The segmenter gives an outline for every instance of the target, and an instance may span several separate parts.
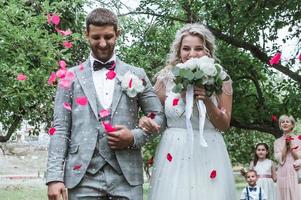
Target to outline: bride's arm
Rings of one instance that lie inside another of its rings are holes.
[[[226,131],[230,126],[232,107],[232,96],[233,92],[232,87],[232,81],[230,80],[223,83],[222,94],[218,95],[217,98],[218,102],[218,106],[214,105],[210,98],[205,98],[204,101],[205,106],[206,104],[207,113],[211,122],[215,127],[221,131]]]
[[[166,87],[164,82],[162,81],[164,80],[160,80],[158,78],[154,86],[154,89],[161,102],[162,105],[164,106],[165,101],[166,97]]]

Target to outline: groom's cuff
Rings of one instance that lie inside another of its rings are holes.
[[[149,135],[146,133],[141,129],[134,129],[132,130],[131,130],[133,134],[134,139],[134,143],[133,144],[129,146],[129,148],[136,149],[138,149],[142,147],[149,139]]]

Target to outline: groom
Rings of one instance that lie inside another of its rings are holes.
[[[68,200],[87,199],[120,200],[143,200],[143,188],[143,165],[140,148],[148,141],[149,137],[145,132],[137,127],[139,108],[146,114],[150,114],[161,127],[165,127],[165,121],[161,104],[154,91],[143,69],[131,66],[118,59],[114,51],[116,42],[120,32],[116,15],[107,9],[97,8],[88,15],[86,21],[86,34],[91,50],[89,59],[81,65],[68,69],[75,75],[69,88],[58,86],[55,100],[54,117],[54,127],[56,131],[51,137],[48,153],[47,174],[48,200],[67,199],[67,193],[65,188],[68,188]]]

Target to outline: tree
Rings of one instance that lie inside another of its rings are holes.
[[[126,6],[120,1],[98,1],[115,9],[119,16],[124,17],[122,23],[125,32],[135,38],[128,42],[129,37],[125,36],[122,41],[123,45],[121,54],[130,62],[135,65],[144,67],[150,76],[159,71],[163,66],[169,47],[177,29],[185,23],[197,22],[206,24],[217,38],[218,56],[222,64],[228,71],[232,78],[234,91],[233,111],[231,123],[233,127],[269,133],[278,138],[281,134],[277,122],[270,119],[272,115],[278,116],[284,113],[289,113],[297,118],[301,117],[300,107],[301,99],[300,89],[301,83],[300,62],[297,58],[299,53],[300,39],[300,29],[301,17],[300,12],[301,4],[298,0],[282,1],[239,1],[235,0],[227,1],[217,0],[213,1],[187,0],[170,1],[166,0],[141,0],[139,6],[133,9]],[[279,31],[284,28],[288,28],[288,33],[283,42],[293,38],[299,38],[296,48],[289,60],[271,66],[268,61],[277,51],[281,51],[281,45],[276,43]],[[286,76],[280,81],[279,77]],[[270,48],[268,44],[273,44]]]
[[[71,3],[64,1],[24,1],[11,0],[0,2],[0,55],[1,59],[0,68],[0,121],[7,133],[0,135],[0,142],[6,142],[19,126],[23,120],[36,127],[34,134],[38,134],[41,123],[51,124],[53,99],[55,88],[47,84],[50,73],[57,70],[59,60],[65,60],[68,66],[80,61],[87,53],[86,45],[83,41],[82,36],[84,17],[83,4],[84,0],[76,0]],[[55,27],[51,20],[47,24],[47,18],[53,15],[59,15],[61,20],[59,24]],[[62,36],[58,30],[67,30],[69,28],[74,34],[67,36]],[[64,47],[63,41],[73,41],[73,47],[70,49]],[[27,80],[17,80],[18,75],[24,75]]]

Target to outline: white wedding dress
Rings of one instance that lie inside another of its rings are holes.
[[[157,149],[154,161],[154,165],[151,178],[148,200],[236,200],[235,187],[232,168],[223,137],[213,126],[210,121],[206,118],[204,129],[204,136],[207,143],[208,147],[201,146],[199,141],[198,118],[198,113],[197,106],[194,105],[191,121],[194,131],[194,136],[193,153],[190,158],[190,148],[187,144],[187,136],[185,120],[185,104],[178,94],[172,92],[173,83],[171,78],[165,73],[157,78],[164,81],[166,88],[165,114],[166,114],[168,127],[163,134]],[[212,96],[212,100],[216,103],[216,99]],[[178,104],[174,100],[179,98]],[[215,170],[216,176],[213,175]]]

